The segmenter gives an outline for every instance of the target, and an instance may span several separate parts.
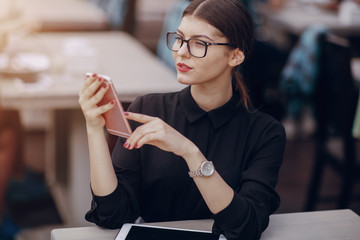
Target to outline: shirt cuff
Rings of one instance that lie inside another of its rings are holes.
[[[93,207],[97,208],[97,211],[102,213],[104,215],[110,215],[112,214],[114,210],[113,203],[116,202],[120,202],[120,199],[121,201],[123,191],[119,185],[119,183],[116,188],[113,192],[108,195],[104,196],[99,196],[95,195],[92,191],[93,199],[95,206]]]
[[[224,209],[218,213],[214,215],[214,220],[218,226],[222,229],[228,229],[237,228],[239,227],[239,223],[241,223],[245,222],[245,220],[248,214],[249,209],[247,201],[240,197],[239,197],[237,193],[234,193],[234,196],[232,200],[228,206]]]

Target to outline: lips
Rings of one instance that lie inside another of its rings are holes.
[[[191,70],[192,68],[187,65],[183,63],[178,63],[177,65],[177,69],[182,72],[187,72]]]

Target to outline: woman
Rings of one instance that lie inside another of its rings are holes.
[[[180,92],[164,94],[152,94],[140,97],[133,102],[126,114],[132,125],[133,133],[127,140],[119,139],[113,152],[111,160],[103,130],[105,122],[101,114],[114,107],[113,101],[100,107],[96,106],[109,87],[101,87],[104,81],[95,75],[87,77],[83,88],[80,92],[79,102],[85,115],[90,155],[91,186],[93,197],[91,210],[86,214],[86,219],[106,228],[120,228],[124,222],[134,222],[140,215],[145,222],[213,218],[215,222],[213,228],[214,233],[224,234],[227,239],[258,239],[268,225],[269,217],[279,206],[279,198],[274,189],[282,161],[285,142],[285,134],[282,126],[272,118],[262,113],[251,110],[248,96],[243,83],[236,69],[249,54],[253,38],[253,27],[250,15],[239,0],[194,0],[186,9],[177,32],[168,34],[167,39],[169,49],[173,51],[178,81],[189,86]]]

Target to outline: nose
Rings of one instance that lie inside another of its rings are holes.
[[[188,43],[187,42],[183,42],[183,44],[179,49],[177,52],[178,55],[180,56],[189,57],[190,55],[188,47]]]

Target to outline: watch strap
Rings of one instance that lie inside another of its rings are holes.
[[[191,178],[203,176],[207,175],[206,174],[204,175],[202,171],[203,165],[207,163],[211,163],[212,165],[212,163],[213,162],[209,161],[205,160],[207,161],[203,161],[200,165],[198,169],[194,171],[189,171],[188,173]]]
[[[202,172],[201,171],[201,165],[200,168],[194,171],[189,171],[188,173],[191,178],[202,176],[203,176]]]

